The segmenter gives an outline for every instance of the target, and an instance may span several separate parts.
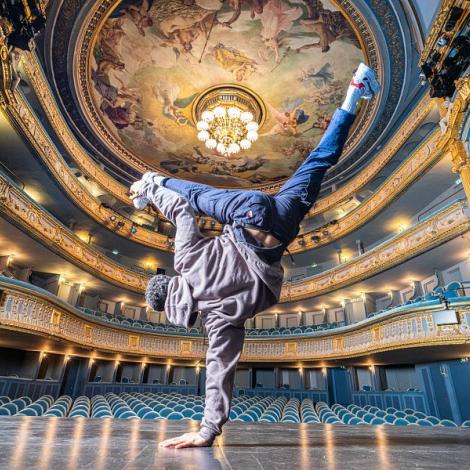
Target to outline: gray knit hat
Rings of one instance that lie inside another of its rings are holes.
[[[166,275],[154,275],[149,281],[146,289],[145,298],[147,303],[149,307],[156,311],[163,311],[168,293],[168,287],[171,277]]]

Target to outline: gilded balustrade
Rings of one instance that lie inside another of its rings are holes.
[[[295,301],[324,294],[365,279],[393,267],[446,241],[466,232],[470,229],[470,214],[465,202],[457,202],[395,237],[390,239],[362,255],[332,269],[306,279],[288,285],[284,285],[281,294],[281,302]]]
[[[387,241],[359,257],[325,272],[304,280],[283,287],[280,302],[296,301],[320,295],[369,277],[390,268],[407,260],[463,233],[470,229],[470,218],[464,202],[457,202],[394,238]],[[84,269],[92,272],[99,277],[107,281],[133,291],[144,292],[148,278],[110,260],[81,240],[71,231],[55,219],[5,178],[0,175],[0,211],[13,220],[21,227],[43,242],[47,246]]]
[[[320,332],[315,335],[292,339],[280,338],[260,339],[246,338],[241,361],[272,362],[313,361],[335,360],[399,349],[439,345],[469,344],[470,338],[470,309],[468,302],[451,305],[457,312],[459,322],[455,325],[438,326],[434,323],[432,312],[442,310],[441,306],[414,308],[387,316],[373,319],[332,332]],[[188,337],[168,336],[156,333],[132,330],[110,324],[103,324],[88,317],[76,309],[51,296],[47,296],[33,290],[0,282],[0,328],[36,334],[88,349],[95,354],[110,352],[120,354],[129,354],[147,358],[202,359],[206,353],[207,343],[202,337]]]
[[[67,228],[31,200],[28,196],[13,185],[4,177],[0,174],[0,210],[7,216],[34,236],[51,249],[80,267],[106,281],[136,292],[143,292],[148,281],[147,277],[131,270],[113,261],[83,241],[72,231]]]

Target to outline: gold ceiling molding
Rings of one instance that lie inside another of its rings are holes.
[[[139,226],[136,232],[132,233],[133,222],[109,208],[105,207],[84,188],[63,159],[38,120],[21,94],[15,94],[16,98],[7,108],[12,116],[34,146],[44,162],[75,203],[99,223],[113,230],[117,222],[111,223],[111,216],[116,217],[116,221],[122,222],[122,226],[114,231],[119,235],[150,247],[168,251],[172,250],[168,237]],[[289,248],[293,253],[298,253],[327,244],[355,230],[365,223],[392,201],[407,186],[435,161],[440,154],[439,134],[436,130],[428,140],[419,147],[409,159],[392,174],[374,195],[343,218],[339,219],[337,224],[329,226],[325,236],[323,229],[310,231],[296,238]],[[39,67],[35,60],[23,60],[23,64],[47,115],[58,136],[71,155],[74,155],[79,166],[88,174],[97,179],[100,185],[111,184],[110,188],[116,188],[123,194],[124,186],[119,184],[96,165],[72,136],[53,100],[50,91]],[[393,156],[403,141],[407,139],[412,126],[404,126],[405,132],[400,132],[365,170],[365,180],[370,180]],[[423,99],[410,117],[412,123],[419,124],[429,112],[429,101]],[[331,201],[342,194],[341,189],[329,197]],[[215,226],[210,226],[212,230],[220,230],[220,223]],[[311,240],[314,234],[316,241]]]
[[[428,139],[415,150],[412,155],[389,176],[376,192],[353,210],[338,220],[336,224],[331,224],[326,227],[320,227],[316,230],[311,230],[296,238],[289,247],[290,253],[298,253],[326,245],[356,230],[374,217],[402,193],[417,179],[433,166],[442,156],[442,138],[440,130],[435,130]]]
[[[14,120],[60,185],[67,193],[72,201],[93,219],[121,236],[146,246],[166,251],[172,250],[167,236],[153,231],[136,224],[116,211],[103,204],[88,191],[78,180],[62,157],[38,119],[31,109],[28,103],[21,94],[15,94],[15,102],[8,105],[7,109],[10,117]],[[134,234],[133,227],[137,228]]]
[[[136,330],[99,322],[56,298],[27,288],[2,281],[0,285],[3,291],[0,306],[0,328],[51,338],[69,343],[71,347],[75,346],[88,349],[95,355],[101,353],[115,353],[156,359],[204,359],[207,349],[207,343],[203,337],[174,336]],[[457,303],[451,307],[456,309],[459,321],[458,325],[436,326],[433,321],[432,312],[442,310],[442,306],[416,308],[373,319],[359,325],[351,325],[338,331],[322,332],[314,335],[289,339],[283,338],[257,339],[246,337],[241,361],[276,362],[336,360],[407,348],[465,344],[470,341],[470,309],[467,304]]]
[[[29,233],[40,240],[46,246],[85,270],[108,282],[132,291],[140,293],[144,292],[149,278],[133,271],[111,260],[84,242],[73,232],[64,226],[0,174],[0,210]]]
[[[128,195],[128,188],[118,182],[93,161],[87,153],[76,140],[75,136],[71,133],[60,112],[35,54],[24,52],[21,63],[49,121],[55,132],[70,155],[74,158],[80,169],[96,181],[99,185],[118,199],[128,204],[133,204]],[[354,194],[371,181],[389,162],[400,148],[423,121],[435,105],[426,94],[420,101],[393,137],[378,154],[371,163],[352,180],[331,194],[318,200],[308,214],[309,217],[317,215],[333,208],[340,203],[352,198]],[[269,187],[267,192],[274,193],[278,187]],[[220,223],[215,226],[210,226],[215,230],[221,230]]]
[[[31,53],[23,53],[21,63],[51,125],[64,146],[75,160],[80,169],[96,181],[99,185],[118,199],[128,204],[133,204],[128,195],[128,188],[116,181],[98,165],[91,158],[76,140],[75,136],[70,131],[58,108],[43,72],[35,54]],[[330,195],[320,198],[309,212],[308,216],[314,216],[324,212],[330,210],[340,203],[352,198],[354,194],[372,180],[385,166],[393,157],[396,152],[419,126],[436,104],[426,94],[419,102],[403,123],[401,127],[367,167],[349,182]],[[267,192],[274,193],[278,188],[273,186],[267,188]],[[219,228],[219,223],[215,229]]]
[[[75,46],[75,58],[73,66],[73,80],[75,88],[75,94],[88,123],[96,134],[120,159],[139,172],[156,171],[166,174],[161,168],[152,168],[131,152],[108,130],[96,108],[91,91],[90,60],[100,29],[120,2],[119,0],[100,0],[92,4],[82,22]],[[334,0],[335,4],[345,13],[345,17],[355,31],[370,65],[376,70],[379,80],[383,82],[384,69],[378,43],[368,22],[350,0]],[[376,100],[361,113],[361,122],[350,135],[344,149],[344,153],[350,151],[356,147],[369,128],[377,114],[380,101]],[[253,185],[249,188],[261,190],[271,193],[279,191],[283,181],[271,184],[259,185]]]
[[[462,202],[457,202],[403,233],[358,257],[323,273],[292,284],[284,285],[281,294],[280,303],[302,300],[324,294],[365,279],[401,263],[442,243],[468,231],[470,227],[470,218],[467,206]],[[110,260],[81,240],[71,231],[55,219],[5,178],[0,175],[0,211],[12,219],[22,228],[40,240],[48,247],[80,267],[91,272],[106,281],[135,292],[143,293],[149,278]]]
[[[74,160],[80,169],[91,178],[104,190],[119,200],[131,206],[133,201],[129,198],[129,188],[115,179],[93,160],[84,148],[80,145],[68,126],[61,112],[58,107],[43,71],[35,53],[27,51],[22,51],[20,64],[25,72],[45,115],[58,138],[68,153]],[[211,229],[222,231],[222,227],[218,222],[215,226],[211,224]],[[210,221],[212,220],[208,218],[200,218]],[[165,220],[164,216],[160,214],[160,217]]]
[[[391,268],[403,262],[429,250],[470,230],[470,212],[468,206],[460,201],[440,211],[436,214],[395,237],[385,242],[348,262],[324,272],[301,281],[290,284],[284,284],[281,294],[281,302],[288,302],[301,300],[321,295],[358,282]]]

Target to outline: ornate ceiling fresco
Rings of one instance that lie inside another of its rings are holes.
[[[374,67],[383,79],[391,69],[393,76],[384,79],[384,89],[379,98],[362,107],[341,161],[333,171],[340,173],[361,160],[389,123],[398,102],[403,79],[403,70],[391,67],[403,54],[402,43],[391,7],[387,3],[373,0],[367,6],[363,1],[335,0],[90,0],[84,3],[77,0],[65,0],[57,7],[54,27],[49,35],[50,69],[61,103],[79,138],[91,149],[95,158],[112,166],[114,173],[127,179],[149,169],[160,170],[166,174],[223,187],[255,187],[272,191],[291,175],[321,137],[331,115],[340,103],[355,68],[360,61],[366,61]],[[193,108],[201,95],[210,88],[221,84],[242,86],[257,96],[265,113],[257,140],[250,149],[228,157],[207,148],[197,138]],[[364,13],[373,7],[377,16],[371,21]],[[377,29],[378,19],[383,16],[386,20],[384,27]]]
[[[341,101],[354,69],[361,60],[366,60],[357,35],[348,21],[331,1],[290,3],[284,0],[262,0],[222,2],[218,0],[164,0],[149,4],[148,0],[126,0],[118,4],[111,15],[100,28],[89,64],[94,106],[107,129],[118,142],[148,165],[179,177],[222,186],[241,186],[269,183],[285,179],[293,172],[320,138],[335,108]],[[266,120],[259,131],[259,139],[250,149],[235,156],[224,156],[207,149],[197,139],[192,110],[197,97],[206,89],[224,83],[241,84],[259,95],[266,108]]]

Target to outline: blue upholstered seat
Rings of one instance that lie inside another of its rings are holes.
[[[454,421],[447,419],[442,419],[439,424],[440,426],[449,427],[457,427],[457,425]]]

